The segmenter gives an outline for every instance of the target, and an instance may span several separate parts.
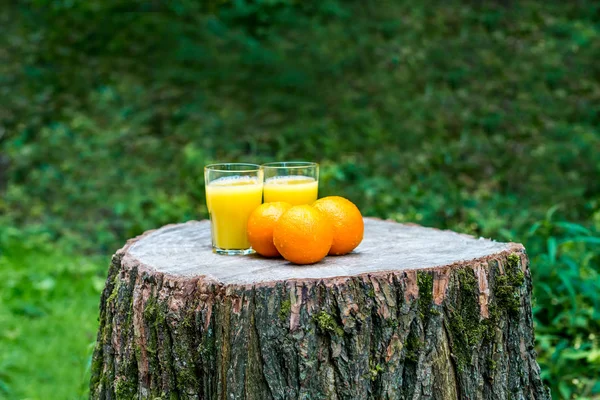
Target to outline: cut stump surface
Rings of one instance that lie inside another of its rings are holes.
[[[167,226],[132,239],[114,255],[100,306],[100,328],[93,358],[90,398],[95,399],[541,399],[550,399],[535,359],[531,301],[531,283],[527,258],[522,244],[500,243],[446,231],[366,218],[364,240],[354,252],[346,256],[328,257],[315,265],[297,266],[280,259],[267,259],[257,256],[220,256],[212,253],[208,220]]]

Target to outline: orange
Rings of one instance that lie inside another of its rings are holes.
[[[276,248],[286,260],[298,264],[310,264],[315,263],[323,259],[327,254],[331,246],[333,238],[333,229],[331,223],[327,217],[316,209],[308,205],[299,205],[292,207],[281,216],[275,226],[273,233],[273,241]]]
[[[248,220],[247,227],[247,237],[252,247],[257,253],[266,257],[276,257],[280,255],[273,243],[273,230],[275,225],[278,220],[292,205],[285,202],[272,202],[262,204],[253,211]]]
[[[312,206],[326,215],[332,223],[334,232],[333,241],[329,254],[332,255],[341,255],[349,253],[353,250],[361,243],[364,233],[364,224],[362,216],[356,205],[347,199],[339,196],[330,196],[317,200]]]

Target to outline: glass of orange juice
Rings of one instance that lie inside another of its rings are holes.
[[[248,218],[254,209],[261,205],[263,189],[263,171],[259,165],[242,163],[223,163],[207,165],[204,170],[206,198],[211,224],[211,232],[213,252],[218,254],[233,255],[251,254],[253,251],[248,240],[246,231]]]
[[[269,202],[282,201],[287,202],[293,205],[312,204],[317,199],[318,189],[319,165],[313,162],[289,161],[291,162],[278,162],[263,164],[262,168],[264,172],[264,201]]]

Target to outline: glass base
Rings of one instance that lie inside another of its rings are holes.
[[[213,253],[223,255],[245,255],[254,254],[255,252],[252,248],[244,249],[221,249],[213,246]]]

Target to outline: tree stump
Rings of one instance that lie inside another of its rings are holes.
[[[522,244],[500,243],[445,231],[366,218],[364,242],[353,253],[307,266],[295,266],[281,259],[265,259],[258,256],[222,256],[211,253],[209,221],[165,226],[129,241],[113,258],[101,300],[98,338],[91,369],[91,399],[550,399],[549,391],[542,382],[535,357],[531,302],[531,283],[527,257]]]

